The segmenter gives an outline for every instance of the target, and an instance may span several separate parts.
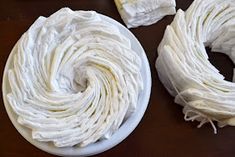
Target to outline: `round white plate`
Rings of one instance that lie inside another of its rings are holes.
[[[136,110],[121,126],[110,139],[104,140],[99,141],[95,143],[82,148],[76,147],[69,147],[59,148],[55,147],[52,143],[42,142],[37,141],[32,139],[31,132],[29,129],[21,125],[17,121],[17,115],[13,111],[8,102],[6,96],[11,90],[9,85],[7,73],[8,69],[12,68],[13,53],[10,54],[4,69],[2,89],[4,104],[9,117],[11,121],[20,134],[28,141],[33,145],[40,149],[49,153],[61,156],[88,156],[97,154],[105,151],[113,147],[118,144],[126,138],[137,126],[143,116],[148,104],[150,96],[151,88],[151,74],[148,61],[145,53],[140,43],[130,31],[125,27],[118,22],[106,16],[100,14],[103,20],[107,21],[115,25],[119,28],[121,33],[130,39],[132,48],[142,59],[142,67],[141,72],[144,82],[144,89],[140,93]]]

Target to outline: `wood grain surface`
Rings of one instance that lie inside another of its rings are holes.
[[[206,125],[199,129],[196,128],[198,122],[185,122],[183,118],[182,109],[180,106],[175,104],[173,99],[167,92],[159,80],[154,66],[157,55],[156,50],[162,38],[166,26],[171,23],[173,16],[167,16],[157,23],[149,26],[130,29],[140,42],[145,50],[151,66],[152,80],[152,92],[148,108],[141,122],[131,135],[118,145],[112,149],[98,155],[96,157],[123,157],[121,156],[144,157],[224,157],[235,156],[235,127],[227,127],[218,130],[218,134],[214,135],[210,125]],[[0,0],[0,69],[2,77],[5,64],[12,48],[16,42],[35,20],[38,16],[48,16],[63,7],[69,7],[75,10],[93,10],[111,17],[122,23],[123,23],[117,11],[113,0],[33,0]],[[0,116],[0,157],[46,157],[53,156],[38,149],[26,141],[17,131],[13,126],[7,115],[2,99],[1,93]],[[227,57],[221,54],[209,52],[209,48],[208,51],[211,62],[225,75],[227,80],[231,80],[232,76],[233,64]],[[193,0],[177,0],[177,9],[186,10]]]

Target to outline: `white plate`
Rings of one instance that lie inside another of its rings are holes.
[[[4,104],[9,117],[11,121],[20,134],[28,141],[35,146],[40,149],[49,153],[61,156],[85,156],[94,155],[105,151],[113,147],[118,144],[122,141],[136,128],[138,124],[141,120],[147,107],[149,101],[151,89],[151,75],[148,61],[145,53],[142,47],[138,41],[132,33],[126,28],[118,22],[106,16],[102,15],[101,16],[103,19],[115,25],[119,28],[121,33],[131,40],[131,45],[133,50],[141,57],[143,65],[141,71],[142,76],[144,81],[144,90],[140,93],[136,111],[127,119],[110,139],[106,140],[102,140],[95,143],[87,146],[83,148],[75,147],[71,147],[59,148],[55,147],[52,143],[40,142],[32,139],[31,132],[29,129],[17,123],[17,115],[14,113],[7,100],[6,95],[11,90],[9,85],[7,73],[8,69],[12,68],[13,53],[10,54],[4,69],[2,89]]]

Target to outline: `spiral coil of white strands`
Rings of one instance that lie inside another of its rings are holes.
[[[18,116],[18,122],[32,130],[32,137],[38,141],[53,142],[56,147],[64,147],[77,145],[83,147],[98,140],[111,136],[120,126],[125,118],[127,118],[135,109],[137,102],[139,93],[142,89],[143,85],[142,78],[140,73],[141,65],[140,57],[131,49],[130,41],[122,35],[117,27],[101,19],[100,15],[93,11],[73,11],[68,8],[63,8],[47,18],[43,17],[39,17],[29,29],[26,33],[24,33],[13,49],[14,57],[14,63],[13,68],[8,71],[8,75],[11,91],[7,96],[9,102],[13,110]]]
[[[195,120],[200,121],[199,128],[205,123],[209,121],[212,125],[216,134],[217,130],[213,122],[215,120],[220,128],[227,125],[235,126],[235,83],[224,80],[224,78],[214,66],[209,62],[207,52],[206,54],[205,46],[211,47],[213,51],[222,52],[229,56],[235,64],[235,0],[195,0],[185,12],[181,10],[178,11],[171,25],[167,26],[164,36],[158,48],[158,57],[156,63],[156,68],[161,81],[167,89],[170,94],[175,97],[175,102],[183,106],[183,112],[185,115],[185,120]]]

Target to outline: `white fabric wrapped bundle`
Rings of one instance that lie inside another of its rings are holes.
[[[160,20],[165,16],[168,15],[172,15],[176,13],[175,7],[176,5],[175,0],[114,0],[118,10],[124,22],[128,28],[131,28],[141,26],[141,25],[146,26],[155,23]]]
[[[210,121],[216,134],[216,128],[212,121],[217,121],[218,126],[222,127],[226,125],[235,126],[235,83],[224,80],[224,78],[214,66],[209,62],[207,52],[206,54],[205,46],[211,47],[213,51],[219,51],[228,55],[233,61],[235,64],[235,0],[195,0],[191,5],[186,12],[179,10],[176,15],[174,20],[171,25],[167,27],[162,41],[158,48],[158,57],[156,62],[156,66],[158,73],[160,79],[171,95],[175,97],[175,102],[183,106],[183,112],[187,121],[196,120],[200,121],[199,128],[205,123]]]
[[[32,130],[32,138],[41,141],[49,141],[54,143],[58,147],[72,146],[77,145],[82,147],[95,142],[100,139],[107,138],[115,132],[120,126],[125,118],[134,112],[137,102],[139,93],[142,89],[143,84],[140,71],[141,67],[141,59],[131,48],[130,41],[120,33],[118,28],[102,19],[100,15],[93,11],[73,11],[68,8],[63,8],[49,17],[39,17],[33,24],[26,33],[24,33],[13,49],[14,59],[14,67],[8,71],[8,75],[11,91],[7,96],[9,102],[13,110],[18,116],[18,122]]]

